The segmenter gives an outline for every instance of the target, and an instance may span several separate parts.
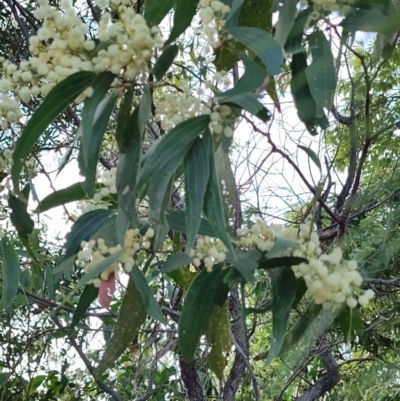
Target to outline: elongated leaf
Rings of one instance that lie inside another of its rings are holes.
[[[311,149],[311,148],[300,145],[298,147],[304,151],[315,164],[321,171],[321,164],[319,159],[315,152]]]
[[[240,42],[246,46],[256,54],[266,66],[270,75],[276,75],[280,73],[281,66],[283,62],[283,55],[281,47],[278,42],[274,39],[272,35],[262,29],[249,27],[239,27],[235,28],[231,28],[227,29],[227,32]]]
[[[149,181],[152,176],[155,176],[165,168],[171,160],[180,157],[182,161],[190,146],[197,137],[207,128],[210,121],[210,116],[204,116],[194,117],[183,122],[174,128],[155,142],[146,154],[138,185],[140,187]]]
[[[20,268],[18,258],[16,254],[13,245],[9,241],[8,237],[3,237],[1,240],[2,262],[2,284],[3,282],[2,295],[0,301],[0,311],[4,310],[11,305],[15,298],[17,294],[18,290],[20,273]]]
[[[279,17],[277,22],[275,26],[276,29],[275,34],[275,38],[280,45],[284,47],[288,36],[293,26],[296,15],[296,11],[297,0],[285,0],[287,1],[279,2],[278,5]]]
[[[190,285],[198,274],[197,272],[189,271],[191,270],[187,267],[182,267],[182,268],[175,270],[172,271],[166,274],[175,282],[175,283],[178,287],[186,291],[187,291]]]
[[[74,330],[73,329],[85,315],[88,309],[93,302],[97,297],[100,290],[93,285],[87,285],[81,295],[73,316],[71,325],[70,330]]]
[[[82,71],[70,76],[58,84],[51,90],[25,127],[20,138],[17,141],[13,155],[13,163],[11,173],[15,191],[19,192],[19,177],[23,167],[23,160],[27,157],[38,139],[48,126],[59,114],[91,84],[96,74],[92,72]]]
[[[166,216],[168,224],[171,229],[172,230],[184,233],[186,233],[186,212],[182,210],[174,210]],[[210,223],[206,220],[202,218],[200,224],[198,231],[198,235],[206,235],[212,237],[217,237],[217,236]]]
[[[281,237],[277,237],[273,246],[268,252],[266,256],[269,260],[272,256],[276,255],[289,249],[293,249],[298,247],[300,243]]]
[[[269,113],[258,99],[259,99],[260,95],[253,93],[244,93],[232,96],[227,98],[220,101],[220,103],[234,104],[245,110],[258,117],[263,121],[268,121],[270,117]]]
[[[333,94],[336,88],[336,75],[334,65],[334,61],[330,45],[325,36],[321,31],[314,31],[309,37],[309,43],[313,58],[312,62],[306,69],[306,75],[311,94],[316,102],[317,108],[317,115],[320,116],[323,114],[323,107],[331,108],[331,99],[333,99]]]
[[[159,268],[162,273],[167,273],[186,265],[190,264],[191,263],[193,258],[189,256],[185,253],[176,253],[170,259],[158,263]]]
[[[81,200],[86,198],[86,194],[82,187],[81,183],[78,182],[68,187],[54,192],[43,199],[35,211],[35,213],[42,213],[56,207],[72,202]]]
[[[153,68],[153,73],[156,77],[158,81],[160,81],[171,66],[177,55],[179,50],[177,45],[175,43],[174,45],[168,46],[157,60]]]
[[[109,256],[108,256],[89,271],[84,274],[77,284],[77,288],[83,287],[84,286],[90,281],[96,278],[106,269],[117,261],[124,251],[125,250],[121,250]]]
[[[54,277],[52,272],[52,268],[50,264],[46,264],[45,279],[46,285],[47,295],[49,299],[54,299],[56,287],[55,289],[55,282]]]
[[[91,86],[93,89],[93,95],[86,99],[82,112],[82,139],[81,137],[83,160],[87,166],[89,163],[89,159],[91,155],[88,150],[93,146],[92,140],[93,134],[96,134],[94,127],[95,122],[94,117],[96,110],[105,97],[115,76],[109,72],[103,72],[97,76],[92,82]]]
[[[78,252],[81,242],[89,240],[92,235],[96,233],[99,229],[105,225],[115,221],[115,216],[112,216],[112,210],[97,209],[83,214],[74,224],[71,228],[71,230],[66,236],[66,241],[64,245],[65,251],[64,260]]]
[[[258,268],[265,269],[271,269],[279,267],[285,267],[289,266],[289,267],[298,265],[302,263],[307,263],[307,259],[299,257],[293,257],[290,256],[286,257],[279,257],[267,259],[265,259],[259,262]]]
[[[301,11],[297,16],[295,20],[292,28],[288,36],[284,47],[286,52],[291,54],[295,54],[299,52],[303,52],[304,48],[302,42],[305,26],[307,22],[309,14],[313,11],[310,7],[306,9]]]
[[[346,342],[354,341],[357,336],[362,336],[363,334],[364,324],[360,312],[357,308],[350,309],[347,305],[344,305],[335,320],[339,323],[344,339],[345,343]]]
[[[312,96],[309,86],[306,74],[307,62],[305,53],[297,53],[293,55],[291,66],[292,75],[291,86],[291,90],[299,117],[305,124],[312,134],[316,133],[314,127],[317,114],[317,106],[315,100]]]
[[[186,242],[186,251],[190,250],[193,246],[200,224],[203,207],[204,199],[210,174],[210,165],[206,161],[208,157],[202,140],[197,138],[195,142],[185,158],[185,191],[186,213],[186,233],[187,237]]]
[[[228,293],[228,287],[226,290],[226,294],[219,292],[221,288],[224,272],[221,265],[209,273],[205,269],[198,275],[191,285],[186,296],[179,324],[179,343],[183,359],[188,363],[192,361],[200,338],[203,333],[216,304],[216,297],[221,296],[226,298]]]
[[[246,251],[242,250],[235,250],[234,254],[230,253],[230,252],[226,254],[227,261],[233,265],[240,273],[246,281],[250,283],[255,281],[254,277],[254,273],[258,266],[258,260],[262,257],[261,253],[255,250]]]
[[[146,21],[149,26],[159,25],[160,23],[171,9],[172,9],[176,1],[177,0],[165,0],[161,1],[157,0],[146,0],[145,2],[144,17]]]
[[[216,96],[226,97],[231,96],[238,95],[251,92],[261,86],[263,82],[266,77],[266,73],[254,60],[249,57],[244,53],[240,53],[240,59],[242,60],[245,67],[245,72],[233,88]]]
[[[228,28],[232,27],[236,27],[238,24],[239,17],[242,7],[244,3],[244,0],[231,0],[233,1],[229,1],[230,10],[228,15],[226,18],[226,22],[225,26]]]
[[[97,166],[101,145],[110,117],[115,105],[116,99],[115,94],[111,94],[101,101],[96,110],[96,114],[94,117],[94,123],[92,133],[90,140],[90,145],[86,152],[83,151],[83,142],[81,142],[79,157],[79,166],[81,173],[86,179],[81,184],[86,193],[90,198],[94,196]]]
[[[203,137],[210,165],[210,177],[204,201],[204,212],[213,229],[217,235],[223,242],[229,251],[234,255],[234,250],[228,232],[228,227],[225,220],[223,202],[222,197],[222,193],[215,168],[214,151],[213,140],[210,132],[207,128],[207,130]]]
[[[167,324],[166,320],[162,313],[160,308],[149,286],[145,277],[140,269],[135,265],[132,270],[130,276],[134,280],[136,287],[140,293],[142,297],[146,312],[151,317],[157,320],[162,323]]]
[[[20,200],[16,197],[10,194],[9,201],[9,206],[11,210],[10,218],[20,237],[26,240],[28,239],[29,235],[33,230],[34,226],[34,222],[31,218],[29,214],[26,210],[26,205]]]
[[[119,109],[117,118],[116,137],[117,142],[118,146],[121,142],[123,142],[122,138],[124,137],[124,133],[126,129],[126,127],[129,122],[133,105],[133,100],[135,93],[135,88],[129,88],[125,93],[124,97]],[[121,152],[121,147],[120,150]]]
[[[122,301],[117,320],[115,324],[112,336],[107,343],[104,353],[99,363],[94,372],[95,377],[99,378],[107,369],[111,368],[124,351],[132,342],[138,334],[140,329],[146,318],[146,313],[142,297],[135,285],[134,280],[130,277],[127,289]]]
[[[273,300],[272,311],[272,339],[268,357],[266,363],[269,364],[275,357],[279,355],[283,343],[292,304],[296,291],[296,279],[293,271],[290,266],[285,268],[272,270],[270,271]]]
[[[171,43],[183,33],[190,26],[194,16],[196,12],[198,0],[176,0],[176,7],[174,15],[173,27],[170,35],[165,45],[169,45]]]

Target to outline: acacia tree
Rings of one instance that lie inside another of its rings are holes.
[[[351,384],[330,394],[329,398],[359,397],[359,384],[346,366],[362,363],[382,380],[382,388],[389,389],[387,362],[393,362],[393,336],[380,309],[388,308],[387,296],[396,301],[394,292],[377,298],[375,309],[369,305],[377,286],[396,287],[396,247],[383,246],[377,254],[365,241],[397,240],[396,134],[398,13],[397,4],[390,1],[238,1],[106,1],[80,3],[6,0],[2,10],[1,109],[5,222],[12,222],[2,232],[2,317],[4,324],[1,382],[3,399],[190,399],[285,399],[314,400],[330,392],[339,383],[339,363]],[[266,224],[268,210],[260,195],[269,179],[266,163],[292,170],[306,190],[285,213],[286,225]],[[43,164],[49,153],[61,153],[59,171],[77,163],[83,179],[42,199],[33,181],[36,174],[49,175]],[[282,140],[273,136],[280,110],[285,123],[284,100],[290,96],[305,135],[285,134],[315,167],[308,175]],[[72,224],[63,244],[52,243],[34,216],[61,205]],[[248,177],[237,186],[231,160],[238,156],[252,167]],[[378,32],[373,50],[353,43],[358,31]],[[241,156],[244,134],[249,148],[261,137],[262,148]],[[81,365],[70,364],[71,355],[79,355]],[[384,276],[375,268],[385,258]],[[355,349],[345,353],[344,342],[351,342]],[[277,23],[272,30],[272,14],[277,11]],[[71,202],[79,202],[77,211],[71,212]],[[245,188],[256,189],[246,199]],[[30,199],[38,203],[32,214]],[[305,137],[312,139],[313,146],[306,146]],[[384,185],[378,178],[381,174],[388,178]],[[381,347],[391,356],[383,357]]]

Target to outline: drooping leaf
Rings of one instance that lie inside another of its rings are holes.
[[[112,336],[107,343],[104,353],[99,363],[94,372],[95,377],[99,378],[107,369],[111,368],[124,351],[138,334],[140,328],[144,322],[146,317],[146,313],[142,297],[135,285],[134,281],[130,277],[127,289],[122,301],[117,320],[115,324]]]
[[[166,43],[165,44],[166,46],[173,42],[177,38],[190,26],[194,16],[195,16],[198,2],[197,0],[176,0],[176,9],[175,9],[173,25],[171,33]]]
[[[31,218],[29,214],[26,210],[26,204],[16,197],[12,195],[10,195],[8,203],[11,210],[10,218],[20,237],[28,241],[29,234],[33,231],[34,226],[34,222]]]
[[[296,10],[297,0],[287,0],[282,2],[278,2],[278,6],[279,16],[278,20],[275,26],[275,38],[280,45],[284,47],[288,36],[293,26],[296,15]]]
[[[213,229],[217,235],[222,241],[230,252],[234,255],[234,250],[228,232],[228,227],[225,220],[222,196],[222,192],[216,172],[215,165],[213,140],[210,132],[208,129],[203,136],[205,147],[207,152],[210,165],[210,177],[205,197],[204,206],[204,212]]]
[[[121,256],[124,251],[125,250],[120,250],[115,253],[110,255],[106,257],[89,271],[84,274],[80,279],[77,284],[77,288],[84,287],[87,283],[96,278],[106,269],[118,261],[119,257]]]
[[[88,309],[95,299],[97,298],[99,290],[93,285],[91,284],[86,286],[80,298],[74,313],[73,316],[70,328],[72,330],[79,322],[85,315]]]
[[[343,334],[344,340],[346,342],[354,341],[357,336],[362,336],[364,327],[364,324],[360,312],[357,308],[350,309],[347,305],[344,305],[335,319],[339,325],[341,329]]]
[[[129,122],[133,105],[133,101],[135,93],[135,88],[130,88],[126,90],[126,91],[120,105],[117,117],[116,136],[117,143],[119,146],[122,141],[123,143],[122,137],[123,139],[126,127]]]
[[[161,55],[157,60],[154,66],[153,67],[153,73],[159,82],[161,80],[172,64],[175,59],[177,55],[179,50],[177,45],[175,44],[174,44],[164,49],[163,53]]]
[[[283,55],[281,47],[271,34],[259,28],[246,27],[227,28],[227,32],[233,36],[237,40],[254,52],[266,66],[270,75],[276,75],[280,73],[281,66],[283,62]]]
[[[297,146],[304,151],[315,164],[321,171],[321,164],[319,159],[315,152],[309,147],[306,147],[302,145]]]
[[[90,140],[90,144],[86,152],[86,158],[83,149],[83,142],[81,142],[80,151],[78,160],[81,174],[85,177],[85,181],[81,182],[82,187],[90,198],[94,196],[96,178],[97,166],[101,145],[110,117],[115,105],[116,99],[115,94],[111,94],[102,100],[97,107],[93,120],[93,125],[92,134]]]
[[[186,253],[176,253],[169,259],[165,261],[159,262],[157,263],[161,272],[163,273],[167,273],[186,265],[189,265],[192,261],[193,258],[187,255],[189,254]]]
[[[290,266],[282,269],[275,269],[270,271],[272,291],[273,300],[272,311],[272,338],[268,357],[266,363],[269,364],[275,357],[279,355],[283,343],[292,304],[296,291],[296,279],[293,271]]]
[[[228,4],[230,8],[229,12],[226,18],[226,22],[225,27],[229,28],[232,27],[236,27],[238,24],[239,17],[242,7],[244,3],[244,0],[233,0]]]
[[[111,210],[97,209],[84,214],[72,225],[70,232],[66,236],[66,241],[64,245],[65,250],[64,260],[77,253],[79,249],[81,242],[89,240],[92,235],[96,233],[99,229],[105,225],[115,221],[115,216],[113,216]]]
[[[189,251],[193,246],[201,221],[201,214],[203,209],[204,199],[210,175],[210,164],[206,162],[208,158],[203,142],[200,138],[197,138],[185,158],[185,188],[186,218],[186,250]]]
[[[160,308],[149,286],[145,277],[140,269],[135,265],[132,270],[130,276],[134,281],[137,289],[140,293],[142,297],[145,309],[148,315],[162,323],[167,324],[166,320],[162,313]]]
[[[86,194],[82,187],[81,183],[79,182],[60,190],[54,192],[43,199],[35,211],[35,213],[42,213],[56,207],[72,202],[81,200],[86,198]]]
[[[147,23],[147,25],[151,26],[155,25],[159,25],[160,23],[171,9],[172,9],[176,1],[177,0],[165,0],[161,1],[157,0],[146,0],[144,10],[144,17]]]
[[[179,323],[179,341],[181,353],[184,360],[188,363],[192,361],[200,338],[205,329],[207,324],[216,304],[221,305],[224,303],[228,294],[229,288],[223,284],[224,272],[221,265],[215,267],[210,273],[204,270],[198,275],[191,285],[185,299],[181,316]]]
[[[111,72],[102,72],[94,78],[91,84],[93,91],[93,95],[86,99],[82,112],[82,120],[81,124],[82,128],[81,149],[82,154],[85,165],[89,165],[89,159],[92,155],[90,149],[93,145],[93,135],[97,134],[94,128],[95,122],[95,113],[98,107],[105,97],[115,77]]]
[[[167,274],[175,283],[178,287],[186,291],[187,291],[189,287],[195,278],[198,274],[197,272],[190,271],[188,267],[181,267],[181,268],[171,271]]]
[[[308,38],[313,59],[311,64],[306,69],[306,75],[311,94],[316,102],[317,108],[317,116],[323,115],[323,108],[325,107],[330,110],[331,106],[331,99],[333,99],[333,94],[336,88],[336,75],[334,65],[334,61],[330,45],[325,36],[321,31],[314,31]]]
[[[293,55],[291,65],[290,63],[292,74],[291,89],[297,111],[300,119],[304,122],[306,126],[312,134],[315,134],[315,121],[317,114],[317,107],[316,102],[311,93],[306,74],[307,62],[305,53],[300,52]]]
[[[281,237],[277,237],[273,246],[266,254],[266,258],[270,259],[273,256],[285,251],[289,249],[294,249],[298,247],[300,243]]]
[[[235,253],[228,252],[226,255],[226,260],[236,268],[247,282],[251,283],[255,281],[254,274],[258,266],[258,262],[261,257],[261,253],[255,250],[251,250],[247,251],[243,250],[235,250]]]
[[[139,179],[138,187],[140,187],[149,181],[152,176],[154,177],[166,167],[171,160],[180,157],[182,161],[190,146],[197,137],[207,128],[210,121],[210,116],[204,116],[194,117],[189,119],[181,123],[157,140],[148,151],[145,158]]]
[[[18,258],[16,254],[13,246],[5,235],[1,240],[2,262],[2,293],[0,301],[0,311],[4,310],[11,305],[15,298],[17,294],[18,290],[20,273],[20,268]]]
[[[256,116],[260,118],[264,122],[269,120],[270,116],[269,112],[265,108],[263,104],[259,101],[260,95],[253,93],[244,93],[237,95],[231,96],[227,98],[221,99],[220,103],[234,104]]]
[[[54,299],[56,287],[55,289],[55,282],[54,277],[52,272],[52,268],[50,264],[48,264],[50,263],[46,264],[45,276],[45,280],[46,284],[47,295],[49,299]]]
[[[55,86],[49,93],[26,125],[20,137],[17,141],[13,155],[13,163],[11,173],[15,191],[19,192],[19,179],[23,166],[23,161],[29,154],[36,142],[49,125],[59,114],[91,84],[96,74],[92,72],[80,71],[68,77]]]
[[[186,233],[186,211],[180,210],[175,210],[167,214],[166,218],[169,226],[172,230],[177,231],[182,233]],[[198,235],[206,235],[212,237],[217,237],[217,236],[210,223],[206,220],[202,218],[200,224],[198,231]]]
[[[259,262],[258,268],[265,269],[271,269],[279,267],[289,267],[298,265],[302,263],[307,263],[307,259],[299,257],[293,257],[289,256],[287,257],[283,256],[285,257],[277,257],[273,258],[265,259]]]
[[[307,22],[309,14],[312,12],[312,8],[308,8],[299,12],[296,18],[287,38],[284,48],[287,53],[294,54],[305,51],[302,43],[305,26]]]
[[[212,348],[207,357],[208,364],[211,370],[215,373],[219,380],[223,380],[223,372],[227,363],[227,357],[223,354],[229,352],[231,348],[228,303],[226,302],[221,306],[215,305],[211,316],[208,321],[205,332],[207,343]]]

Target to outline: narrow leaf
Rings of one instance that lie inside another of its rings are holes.
[[[147,23],[147,25],[151,26],[155,25],[159,25],[160,23],[171,9],[172,9],[174,5],[176,0],[164,0],[160,2],[159,0],[145,0],[144,11],[144,17]]]
[[[134,281],[130,277],[127,289],[122,301],[117,320],[115,324],[112,336],[107,343],[104,353],[99,363],[94,372],[95,377],[99,378],[107,369],[112,368],[117,360],[138,334],[140,329],[146,318],[146,313],[142,297],[135,285]]]
[[[312,10],[311,8],[307,8],[307,9],[300,11],[295,20],[292,28],[287,38],[284,48],[286,52],[291,54],[295,54],[304,50],[302,42],[306,23],[307,23],[308,17]]]
[[[179,50],[177,45],[175,43],[174,45],[168,46],[157,60],[153,68],[153,73],[156,77],[159,82],[164,76],[172,64],[175,59],[177,55]]]
[[[73,316],[71,325],[70,330],[72,330],[79,322],[85,315],[88,309],[93,302],[97,298],[99,290],[93,285],[87,285],[81,295]]]
[[[298,147],[304,151],[320,170],[321,170],[321,164],[319,159],[315,152],[309,147],[304,147],[306,146],[299,145]]]
[[[203,207],[204,199],[210,174],[210,165],[206,161],[208,157],[202,140],[197,138],[195,142],[185,158],[185,191],[186,213],[186,250],[189,251],[193,246],[200,224]]]
[[[192,261],[193,258],[189,256],[185,253],[176,253],[169,259],[165,261],[159,262],[158,263],[159,268],[162,274],[163,273],[168,273],[179,268],[183,266],[189,265]]]
[[[142,297],[146,312],[151,317],[157,320],[162,323],[167,324],[166,320],[162,313],[160,308],[149,286],[145,277],[140,269],[135,265],[132,270],[130,276],[134,280],[136,287],[140,293]]]
[[[283,62],[283,55],[281,47],[271,34],[259,28],[247,27],[239,27],[235,28],[231,28],[227,29],[227,32],[240,42],[246,46],[256,54],[266,66],[270,75],[276,75],[280,73],[281,66]]]
[[[263,104],[259,102],[260,95],[253,93],[243,93],[236,95],[232,96],[225,99],[221,99],[220,103],[234,104],[245,110],[258,117],[263,121],[268,121],[270,117],[269,112],[265,108]]]
[[[186,233],[186,212],[183,210],[174,210],[166,215],[167,221],[169,226],[171,230],[177,231],[182,233]],[[202,218],[200,224],[198,231],[198,235],[206,235],[212,237],[217,237],[217,236],[210,223],[206,220]]]
[[[289,267],[298,265],[302,263],[307,263],[307,259],[299,257],[292,257],[288,256],[290,257],[277,257],[275,258],[265,259],[259,262],[258,268],[265,269],[271,269],[279,267],[285,267],[289,266]]]
[[[296,15],[297,9],[296,10],[297,0],[287,0],[278,3],[279,18],[275,26],[275,38],[280,45],[284,47],[287,38],[293,26]]]
[[[293,249],[298,247],[300,243],[281,237],[277,237],[273,246],[267,253],[266,256],[269,259],[273,256],[285,251],[289,249]]]
[[[270,270],[273,301],[272,310],[272,339],[268,357],[266,363],[269,364],[275,357],[279,355],[282,346],[291,309],[292,303],[294,299],[296,291],[296,279],[293,271],[290,266],[285,268],[272,270]]]
[[[2,262],[2,284],[3,282],[2,295],[0,301],[0,311],[4,310],[11,305],[17,295],[19,283],[20,269],[18,258],[15,252],[13,245],[9,241],[8,237],[3,237],[1,240]]]
[[[190,26],[194,16],[195,16],[198,2],[197,0],[176,0],[176,7],[174,15],[173,27],[170,35],[165,45],[169,45],[171,43],[183,33]]]
[[[255,281],[254,277],[254,273],[258,266],[258,260],[262,257],[261,253],[255,250],[246,251],[242,250],[235,250],[234,254],[230,252],[226,254],[227,261],[235,267],[240,273],[246,281],[250,283]]]
[[[11,210],[10,218],[20,237],[28,241],[29,234],[33,231],[34,226],[34,222],[31,218],[29,214],[26,210],[26,205],[21,200],[14,196],[10,195],[8,203]]]
[[[28,156],[34,145],[40,136],[54,119],[91,84],[96,74],[92,72],[82,71],[70,76],[58,84],[51,90],[25,127],[20,138],[17,141],[13,155],[13,163],[11,172],[14,188],[18,193],[19,190],[19,177],[23,167],[23,160]]]

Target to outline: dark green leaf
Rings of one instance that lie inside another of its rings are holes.
[[[355,308],[350,309],[347,305],[344,305],[336,318],[336,320],[339,324],[343,334],[344,340],[346,342],[354,341],[357,336],[362,336],[364,327],[364,325],[359,309]]]
[[[229,2],[230,9],[229,13],[226,18],[226,22],[225,27],[229,28],[237,26],[239,17],[244,1],[245,0],[234,0]]]
[[[117,97],[113,93],[102,100],[99,105],[94,116],[94,123],[89,147],[86,152],[86,159],[85,156],[85,152],[83,152],[83,143],[81,142],[79,157],[79,166],[81,173],[85,178],[85,181],[81,183],[82,187],[90,198],[94,197],[95,190],[97,166],[102,141],[112,112],[114,108]]]
[[[162,273],[167,273],[186,265],[189,265],[192,261],[193,258],[189,256],[185,253],[176,253],[169,259],[165,261],[159,262],[156,264],[158,265],[161,272]]]
[[[39,205],[35,211],[35,213],[42,213],[56,207],[72,202],[81,200],[86,198],[86,194],[82,187],[81,183],[78,182],[66,188],[56,191],[49,195],[41,201]]]
[[[166,216],[168,224],[171,229],[172,230],[184,233],[186,233],[186,212],[182,210],[174,210]],[[217,236],[210,223],[206,220],[202,218],[200,224],[198,231],[198,235],[206,235],[212,237],[217,237]]]
[[[28,239],[29,235],[33,230],[34,226],[34,222],[31,218],[29,214],[26,210],[26,204],[20,200],[16,197],[10,194],[9,201],[9,206],[11,210],[10,218],[20,237],[26,240]]]
[[[105,371],[113,366],[115,362],[124,351],[132,342],[138,334],[140,329],[146,318],[146,313],[142,297],[135,285],[134,281],[130,277],[127,289],[122,301],[118,317],[114,327],[113,335],[107,344],[103,355],[94,373],[98,379]]]
[[[243,93],[236,95],[232,96],[220,100],[220,103],[234,104],[245,110],[258,117],[263,121],[268,121],[270,117],[269,112],[265,108],[259,101],[260,95],[253,93]],[[260,112],[264,111],[264,113]]]
[[[176,0],[176,7],[174,15],[173,27],[170,36],[165,44],[166,46],[173,42],[177,38],[190,26],[193,19],[196,13],[198,1],[196,0]]]
[[[220,291],[224,273],[222,264],[209,273],[205,269],[198,275],[191,285],[186,296],[179,324],[179,343],[183,359],[188,363],[192,361],[200,338],[207,324],[215,306],[217,297],[226,299],[228,292],[227,288],[226,293]]]
[[[85,165],[89,165],[89,160],[92,156],[90,149],[93,145],[93,135],[97,134],[94,128],[95,122],[95,113],[100,104],[104,99],[108,91],[115,76],[109,72],[103,72],[97,76],[92,82],[91,86],[93,89],[93,95],[86,99],[82,112],[82,120],[81,124],[82,128],[82,136],[81,140],[82,146],[81,151]]]
[[[160,23],[171,9],[172,9],[176,1],[177,0],[146,0],[144,10],[144,17],[146,21],[149,26],[159,25]]]
[[[162,313],[160,308],[149,286],[145,277],[140,269],[135,265],[132,270],[130,276],[134,280],[136,287],[140,293],[142,297],[146,312],[151,317],[157,320],[162,323],[167,324],[166,320]]]
[[[276,75],[280,73],[281,66],[283,62],[283,55],[281,47],[278,42],[274,39],[272,35],[262,29],[250,27],[239,27],[235,28],[230,28],[226,31],[233,36],[237,40],[246,46],[256,54],[266,66],[270,75]]]
[[[20,138],[17,141],[13,155],[12,178],[15,191],[19,192],[19,177],[23,167],[23,160],[28,156],[34,145],[40,136],[54,119],[91,84],[96,74],[92,72],[82,71],[70,76],[58,84],[51,90],[25,127]]]
[[[186,213],[186,250],[189,251],[193,246],[201,221],[201,215],[203,208],[204,199],[210,174],[210,167],[209,163],[205,162],[208,158],[203,142],[200,138],[197,138],[187,155],[185,159],[185,191]]]
[[[309,14],[313,11],[310,7],[305,10],[302,10],[297,16],[294,22],[294,24],[287,38],[284,48],[286,52],[291,54],[295,54],[299,52],[303,52],[304,50],[302,43],[303,34],[305,29],[305,26],[307,22]]]
[[[85,315],[88,309],[92,303],[97,297],[100,290],[93,285],[91,283],[90,285],[86,285],[84,290],[80,298],[72,319],[70,330],[72,330],[79,322]]]
[[[300,145],[298,147],[304,151],[320,170],[321,170],[321,165],[320,161],[318,157],[315,153],[311,148]]]
[[[279,16],[278,20],[275,26],[275,38],[280,45],[284,47],[289,34],[294,24],[295,19],[297,10],[296,6],[297,4],[297,0],[286,0],[282,2],[278,2],[278,6]]]
[[[125,133],[126,127],[129,122],[131,116],[131,112],[133,105],[133,101],[135,93],[135,88],[129,88],[125,93],[124,97],[119,109],[117,118],[116,137],[117,143],[119,144],[124,141],[122,139]]]
[[[115,216],[112,216],[112,210],[97,209],[84,214],[72,225],[70,232],[66,236],[66,241],[64,245],[65,251],[64,260],[77,253],[80,247],[81,241],[88,241],[92,235],[93,235],[103,226],[110,223],[115,220]]]
[[[275,357],[279,355],[282,346],[291,309],[292,303],[294,299],[296,291],[296,279],[293,271],[290,266],[282,269],[275,269],[270,271],[272,291],[273,300],[272,311],[272,339],[268,357],[266,363],[269,364]]]
[[[0,301],[0,311],[4,310],[11,305],[17,295],[19,283],[20,269],[18,258],[15,252],[13,245],[9,241],[7,237],[3,237],[1,240],[2,262],[2,282],[3,286],[2,291],[2,295]]]
[[[296,310],[297,307],[300,301],[303,297],[306,292],[307,288],[306,284],[303,278],[301,277],[300,277],[296,279],[296,292],[292,305],[292,309]]]
[[[166,47],[163,52],[159,58],[157,60],[152,70],[158,81],[160,81],[171,66],[177,55],[179,50],[177,45],[176,44]]]
[[[258,268],[265,269],[271,269],[279,267],[285,267],[289,266],[289,267],[298,265],[302,263],[307,263],[307,259],[299,257],[292,257],[288,256],[290,257],[279,257],[267,259],[262,260],[259,264]]]
[[[258,260],[262,257],[261,253],[255,250],[246,251],[244,250],[235,250],[235,253],[227,252],[226,257],[227,261],[235,267],[240,273],[245,280],[249,283],[254,282],[254,273],[258,266]]]
[[[46,265],[45,278],[47,293],[48,298],[50,299],[54,299],[55,293],[55,285],[54,278],[51,265],[49,263],[47,264]]]
[[[312,96],[309,86],[306,74],[307,62],[305,53],[301,52],[293,55],[291,66],[292,75],[291,86],[291,90],[299,117],[305,124],[312,134],[315,134],[315,120],[317,113],[317,106],[315,100]]]
[[[210,117],[204,114],[203,116],[195,117],[189,119],[183,122],[164,135],[154,143],[146,154],[138,185],[140,187],[149,181],[151,177],[157,176],[158,173],[162,172],[171,160],[180,157],[182,161],[190,146],[197,137],[202,134],[207,127],[210,121]]]
[[[266,258],[270,259],[273,256],[289,249],[293,249],[298,247],[300,243],[281,237],[277,237],[273,246],[266,254]]]

